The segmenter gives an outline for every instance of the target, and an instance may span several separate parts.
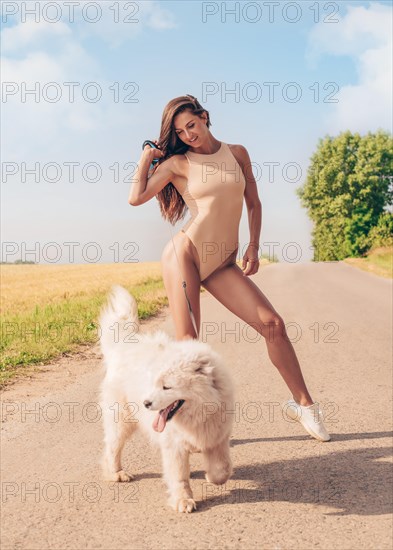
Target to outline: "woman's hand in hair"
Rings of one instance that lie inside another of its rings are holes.
[[[159,145],[158,144],[158,140],[152,140],[155,144],[158,149],[152,147],[147,144],[145,145],[144,150],[145,151],[153,151],[149,154],[151,155],[151,159],[152,161],[157,158],[162,158],[164,155],[163,151],[161,150]]]

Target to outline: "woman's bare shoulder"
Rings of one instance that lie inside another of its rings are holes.
[[[239,144],[229,144],[229,143],[227,144],[231,150],[231,152],[236,152],[240,154],[240,155],[244,154],[247,150],[246,149],[243,145]]]
[[[247,149],[242,145],[240,144],[229,144],[230,143],[226,144],[228,145],[232,153],[235,157],[239,164],[247,163],[247,162],[249,158]]]
[[[185,154],[175,154],[165,160],[162,164],[167,163],[168,168],[172,171],[175,176],[183,177],[185,174],[185,169],[188,163]]]

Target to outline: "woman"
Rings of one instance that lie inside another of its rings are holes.
[[[161,256],[163,278],[175,327],[177,339],[198,337],[200,321],[200,307],[199,298],[201,285],[234,314],[257,330],[265,338],[269,356],[294,396],[285,405],[288,416],[300,422],[311,436],[322,441],[330,441],[318,403],[314,403],[306,387],[295,351],[286,333],[284,321],[258,286],[247,277],[258,272],[259,266],[258,253],[262,209],[247,149],[241,145],[229,145],[216,139],[211,133],[209,112],[191,94],[172,99],[165,107],[162,118],[160,137],[155,143],[158,149],[145,146],[130,190],[129,205],[141,205],[157,195],[162,216],[173,224],[184,217],[188,206],[191,213],[190,221],[168,242]],[[247,206],[250,231],[250,241],[243,257],[243,271],[236,263],[238,231],[244,197]],[[185,296],[182,275],[189,291]],[[151,168],[154,159],[159,161]]]

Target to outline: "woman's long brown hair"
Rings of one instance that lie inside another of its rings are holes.
[[[168,102],[163,111],[160,134],[158,144],[165,155],[156,164],[154,170],[161,163],[175,154],[183,154],[190,148],[180,140],[174,128],[174,118],[180,113],[188,110],[193,114],[200,116],[204,111],[207,116],[207,128],[211,125],[208,111],[204,109],[195,97],[188,94],[188,95],[177,97]],[[173,225],[180,219],[184,218],[187,211],[187,206],[182,197],[173,184],[170,182],[156,195],[159,204],[162,216]]]

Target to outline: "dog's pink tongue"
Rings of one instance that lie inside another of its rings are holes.
[[[152,425],[153,429],[157,432],[161,432],[163,431],[165,427],[168,414],[171,407],[171,405],[165,409],[159,412],[156,416],[154,420]]]

